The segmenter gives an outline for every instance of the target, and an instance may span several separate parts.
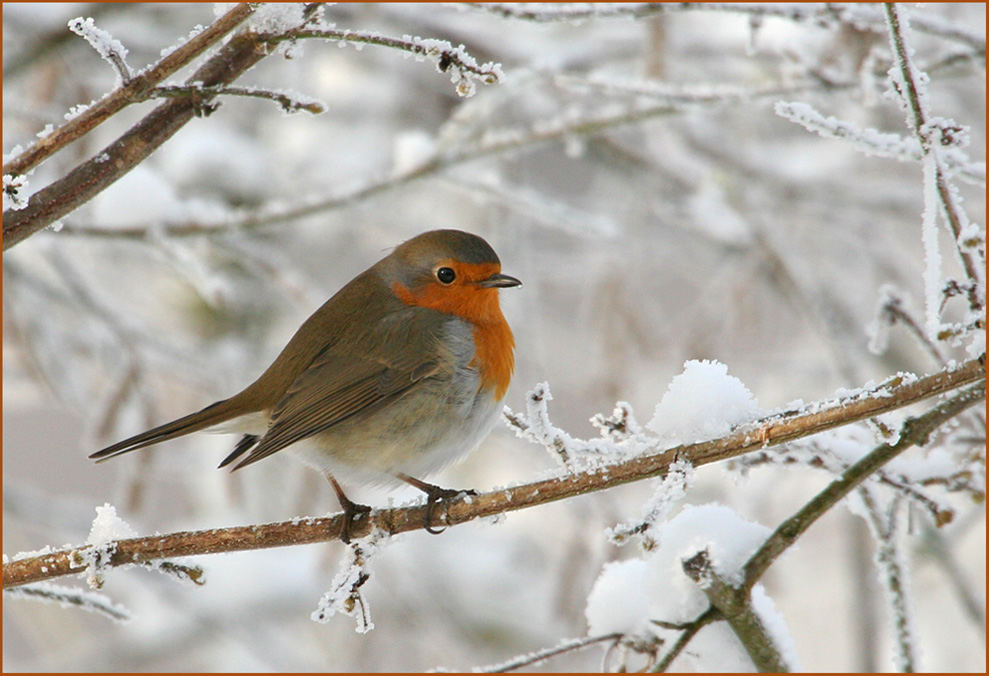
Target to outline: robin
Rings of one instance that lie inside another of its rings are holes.
[[[498,288],[521,286],[520,280],[500,272],[500,260],[489,244],[478,236],[458,230],[434,230],[412,238],[345,285],[305,321],[271,365],[253,383],[231,397],[107,447],[89,456],[102,460],[223,423],[246,433],[218,467],[243,468],[290,446],[331,482],[345,514],[342,538],[347,543],[354,520],[371,509],[347,498],[335,475],[368,484],[397,478],[427,493],[426,531],[432,532],[432,510],[437,503],[460,493],[414,478],[440,469],[474,448],[486,436],[496,420],[514,368],[514,336],[499,307]]]

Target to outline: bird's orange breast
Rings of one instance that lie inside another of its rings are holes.
[[[447,287],[433,280],[414,291],[399,282],[392,284],[392,292],[407,305],[424,307],[460,317],[473,325],[475,352],[472,363],[480,369],[482,389],[492,389],[496,399],[501,400],[507,391],[514,368],[514,336],[500,309],[497,289],[477,286],[475,282],[483,280],[500,271],[500,266],[495,263],[469,264],[450,261],[448,265],[457,271],[457,282]]]

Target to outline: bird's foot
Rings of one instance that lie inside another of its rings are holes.
[[[412,477],[403,473],[398,473],[396,476],[403,481],[424,492],[427,497],[427,508],[424,523],[424,529],[431,534],[441,534],[446,528],[437,529],[433,527],[433,517],[436,506],[446,501],[457,497],[462,494],[469,495],[477,495],[476,491],[470,489],[460,490],[444,488]]]
[[[328,475],[327,476],[336,493],[338,500],[343,511],[343,521],[340,536],[341,541],[349,545],[355,522],[371,512],[371,507],[367,505],[354,502],[347,497],[337,481],[332,476]]]

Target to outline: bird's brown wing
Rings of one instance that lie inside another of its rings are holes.
[[[367,416],[406,395],[424,380],[441,371],[440,348],[432,329],[435,322],[412,316],[405,321],[392,321],[386,326],[379,326],[378,331],[361,336],[361,356],[332,346],[319,355],[294,381],[274,408],[268,430],[235,469],[251,464],[298,441],[324,431],[338,423],[356,416]]]

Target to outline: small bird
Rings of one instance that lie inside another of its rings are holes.
[[[521,286],[519,279],[502,273],[499,258],[486,240],[466,232],[448,229],[425,232],[407,241],[345,285],[305,321],[271,365],[254,382],[232,397],[104,448],[89,457],[102,460],[224,423],[246,433],[219,466],[245,467],[289,446],[330,481],[345,513],[342,539],[347,543],[354,520],[371,509],[348,499],[334,475],[364,483],[379,483],[395,477],[427,493],[426,531],[432,532],[432,510],[437,503],[460,493],[414,478],[440,469],[474,448],[487,435],[497,418],[514,369],[514,336],[500,309],[498,289]]]

